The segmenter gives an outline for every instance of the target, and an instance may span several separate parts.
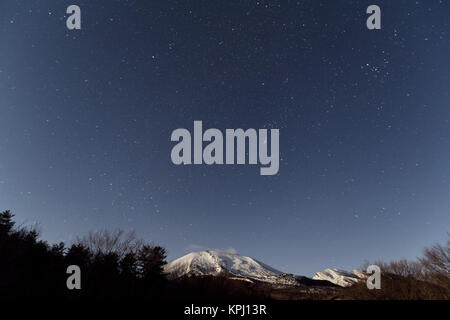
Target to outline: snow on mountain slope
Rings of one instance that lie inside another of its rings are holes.
[[[165,274],[166,272],[169,278],[173,279],[185,276],[217,275],[223,272],[231,274],[238,277],[262,281],[275,282],[282,272],[272,268],[256,260],[249,257],[243,256],[233,253],[219,251],[207,250],[208,251],[194,252],[186,255],[171,262],[164,267]]]
[[[273,285],[281,287],[292,286],[327,286],[327,282],[331,287],[333,284],[344,287],[350,286],[362,278],[360,271],[347,272],[347,271],[335,269],[327,269],[321,272],[316,273],[312,279],[305,277],[286,274],[271,267],[252,258],[234,253],[212,250],[196,252],[190,253],[171,262],[164,266],[164,271],[167,275],[169,279],[175,279],[187,276],[200,276],[226,274],[232,279],[250,281],[250,282],[257,281],[269,283]]]
[[[313,277],[314,280],[326,280],[340,286],[345,287],[351,286],[363,278],[364,274],[359,270],[355,270],[351,272],[343,270],[335,269],[324,269],[326,270],[316,273]]]

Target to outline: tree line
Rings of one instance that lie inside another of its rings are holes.
[[[45,241],[39,239],[39,233],[35,228],[17,227],[13,219],[14,215],[9,210],[0,212],[0,299],[84,299],[159,299],[167,282],[162,268],[166,262],[166,252],[164,248],[146,243],[136,238],[133,232],[126,234],[123,230],[92,232],[84,238],[80,238],[68,247],[63,242],[52,246]],[[65,283],[69,276],[66,271],[69,265],[77,265],[81,271],[81,290],[69,290]]]

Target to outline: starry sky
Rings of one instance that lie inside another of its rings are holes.
[[[6,0],[0,2],[0,210],[12,209],[18,222],[27,225],[38,223],[44,240],[70,242],[94,229],[134,229],[139,236],[167,248],[170,260],[192,251],[232,248],[241,254],[252,256],[282,271],[306,275],[331,267],[350,269],[361,266],[365,260],[415,258],[425,246],[444,241],[450,225],[450,64],[450,2],[433,0],[359,1],[299,1],[175,1],[59,0],[20,1]],[[276,176],[260,176],[259,165],[174,166],[170,159],[172,131],[180,127],[193,131],[193,120],[203,120],[203,128],[275,128],[280,130],[280,170]],[[369,31],[366,27],[366,8],[373,3],[382,7],[382,30]],[[66,8],[73,3],[81,7],[82,30],[66,29]]]

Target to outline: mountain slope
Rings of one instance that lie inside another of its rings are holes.
[[[326,270],[316,273],[313,277],[314,280],[325,280],[340,286],[343,287],[347,287],[353,285],[364,277],[364,275],[360,270],[355,270],[351,272],[343,270],[335,269],[324,269]]]
[[[250,257],[244,256],[238,254],[214,250],[209,250],[198,252],[192,252],[169,263],[164,267],[164,271],[169,279],[175,279],[194,276],[210,276],[225,275],[232,279],[253,282],[265,282],[279,287],[300,286],[332,287],[336,285],[343,287],[349,286],[357,282],[360,278],[358,274],[341,270],[333,269],[327,269],[321,272],[316,273],[312,279],[306,277],[286,274]]]
[[[218,251],[208,250],[200,252],[193,252],[173,261],[165,266],[164,270],[168,275],[169,279],[173,279],[185,276],[217,275],[221,273],[227,273],[239,277],[261,281],[267,281],[274,280],[283,273],[250,257],[243,256],[233,253]]]

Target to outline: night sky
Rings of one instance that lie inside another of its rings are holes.
[[[425,246],[446,240],[450,222],[450,2],[433,0],[310,1],[131,1],[95,0],[24,1],[2,0],[0,4],[0,210],[12,209],[19,224],[39,224],[44,240],[70,242],[94,229],[134,229],[139,236],[167,248],[170,260],[192,251],[232,248],[241,254],[251,256],[285,272],[308,275],[329,267],[352,269],[361,266],[365,260],[415,258]],[[176,166],[170,161],[172,131],[180,127],[193,131],[193,120],[202,120],[204,128],[280,129],[280,167],[277,176],[260,176],[259,165],[204,165]],[[370,31],[366,26],[366,8],[373,3],[382,7],[382,29]],[[82,30],[66,29],[66,8],[75,3],[82,10]]]

